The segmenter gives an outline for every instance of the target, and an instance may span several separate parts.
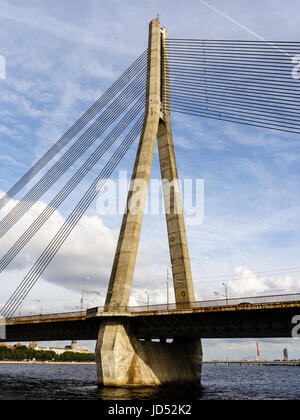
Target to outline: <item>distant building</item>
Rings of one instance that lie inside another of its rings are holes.
[[[71,346],[73,351],[76,351],[77,349],[77,342],[78,341],[74,340],[73,339],[72,344]]]
[[[34,346],[34,350],[48,351],[52,351],[59,355],[63,354],[67,352],[77,353],[86,354],[93,354],[86,348],[77,346],[77,341],[75,341],[73,340],[71,345],[67,346],[66,346],[63,348],[42,347],[38,347],[37,343],[34,343],[35,347]]]
[[[284,361],[289,361],[288,350],[286,347],[283,351]]]
[[[86,348],[77,346],[77,342],[72,340],[72,344],[63,348],[41,347],[38,346],[38,342],[32,341],[31,343],[30,341],[28,348],[38,351],[52,351],[59,355],[63,354],[67,352],[77,353],[84,354],[94,354]],[[14,349],[22,346],[22,343],[19,343],[13,346],[10,346],[5,343],[0,343],[0,347],[3,347],[8,348],[13,350]]]
[[[262,360],[261,357],[259,346],[259,342],[257,340],[256,345],[257,350],[256,361],[258,362]]]
[[[85,354],[93,354],[88,349],[82,348],[84,349],[79,349],[73,350],[71,346],[66,346],[65,348],[61,348],[43,347],[36,347],[35,350],[39,351],[51,351],[59,355],[63,354],[67,352]]]

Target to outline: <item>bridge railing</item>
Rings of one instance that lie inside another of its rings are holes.
[[[214,307],[233,306],[250,306],[258,304],[280,303],[295,302],[300,302],[300,293],[298,294],[265,296],[253,297],[233,298],[213,300],[201,301],[187,303],[183,303],[177,304],[176,303],[160,305],[151,305],[135,307],[128,307],[127,312],[160,311],[185,310]]]
[[[300,302],[300,293],[295,294],[263,296],[253,297],[233,298],[213,300],[202,301],[183,303],[178,304],[174,303],[166,304],[139,306],[134,307],[126,306],[119,306],[91,308],[87,311],[87,315],[93,315],[93,313],[110,312],[120,312],[118,313],[127,312],[131,313],[144,312],[180,311],[204,308],[220,307],[229,306],[250,306],[260,304],[281,303],[296,302]]]
[[[121,313],[159,312],[178,311],[189,311],[195,309],[232,306],[251,306],[259,304],[268,304],[275,303],[282,304],[290,302],[300,302],[300,293],[295,294],[266,296],[234,298],[202,301],[176,304],[176,303],[130,307],[130,306],[97,307],[88,309],[86,313],[81,311],[73,312],[50,314],[31,315],[14,318],[15,322],[19,318],[23,321],[30,320],[37,318],[41,321],[47,321],[51,315],[51,320],[73,318],[85,318],[85,313],[88,316],[92,316],[102,312]]]
[[[76,318],[85,317],[85,312],[80,312],[76,311],[78,312],[72,312],[45,314],[29,315],[21,316],[17,316],[13,318],[16,322],[19,318],[20,319],[24,322],[24,321],[33,319],[38,318],[40,322],[41,321],[46,321],[50,318],[48,317],[51,316],[51,320],[61,319]]]

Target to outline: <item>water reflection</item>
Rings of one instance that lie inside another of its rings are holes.
[[[203,389],[200,385],[198,386],[174,386],[154,387],[122,388],[99,388],[97,392],[98,398],[104,400],[132,400],[136,399],[141,400],[175,400],[177,401],[189,399],[196,400],[202,399],[202,393]]]

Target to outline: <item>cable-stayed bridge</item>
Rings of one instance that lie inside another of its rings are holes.
[[[177,210],[182,208],[180,189],[176,187],[178,178],[171,123],[171,112],[175,112],[291,133],[300,135],[299,110],[300,94],[294,60],[300,53],[300,42],[212,41],[189,39],[169,39],[167,31],[156,18],[150,24],[149,47],[119,78],[0,200],[0,210],[30,183],[34,184],[0,222],[0,239],[4,237],[49,190],[89,152],[93,145],[97,146],[39,215],[0,260],[0,274],[4,271],[72,192],[99,163],[104,163],[99,173],[9,299],[2,307],[0,314],[6,321],[8,340],[98,339],[96,351],[99,384],[112,386],[127,385],[157,385],[167,383],[189,383],[200,381],[202,355],[201,338],[250,337],[291,337],[300,302],[300,295],[273,297],[263,301],[246,300],[205,303],[196,301],[194,291],[183,213]],[[36,317],[15,318],[16,311],[52,261],[75,227],[138,137],[140,137],[131,183],[104,307],[83,313],[62,314]],[[161,172],[165,202],[167,229],[176,303],[166,307],[135,309],[128,307],[155,145],[157,140]],[[131,205],[134,200],[136,206],[134,212]]]
[[[46,341],[73,340],[74,336],[79,340],[96,340],[102,323],[112,318],[129,323],[131,329],[140,340],[157,340],[165,342],[169,340],[186,340],[192,338],[263,338],[290,338],[296,323],[291,322],[299,314],[300,306],[300,294],[293,295],[267,296],[261,297],[195,302],[188,304],[151,305],[143,307],[130,307],[122,308],[117,312],[108,312],[105,307],[96,307],[85,311],[17,317],[8,319],[6,329],[7,341]]]

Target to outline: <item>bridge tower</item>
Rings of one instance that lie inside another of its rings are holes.
[[[111,312],[122,312],[129,302],[131,289],[137,254],[155,146],[157,138],[165,205],[169,245],[173,274],[176,304],[193,303],[195,299],[182,207],[171,126],[170,114],[167,107],[169,97],[167,35],[167,29],[161,29],[159,19],[155,19],[150,23],[149,34],[149,52],[145,120],[135,162],[126,210],[123,219],[106,299],[105,310]],[[100,386],[133,386],[144,385],[153,386],[176,383],[199,383],[201,378],[202,347],[200,340],[168,343],[164,339],[160,342],[140,341],[133,335],[127,322],[118,320],[101,323],[96,350],[98,381]]]

